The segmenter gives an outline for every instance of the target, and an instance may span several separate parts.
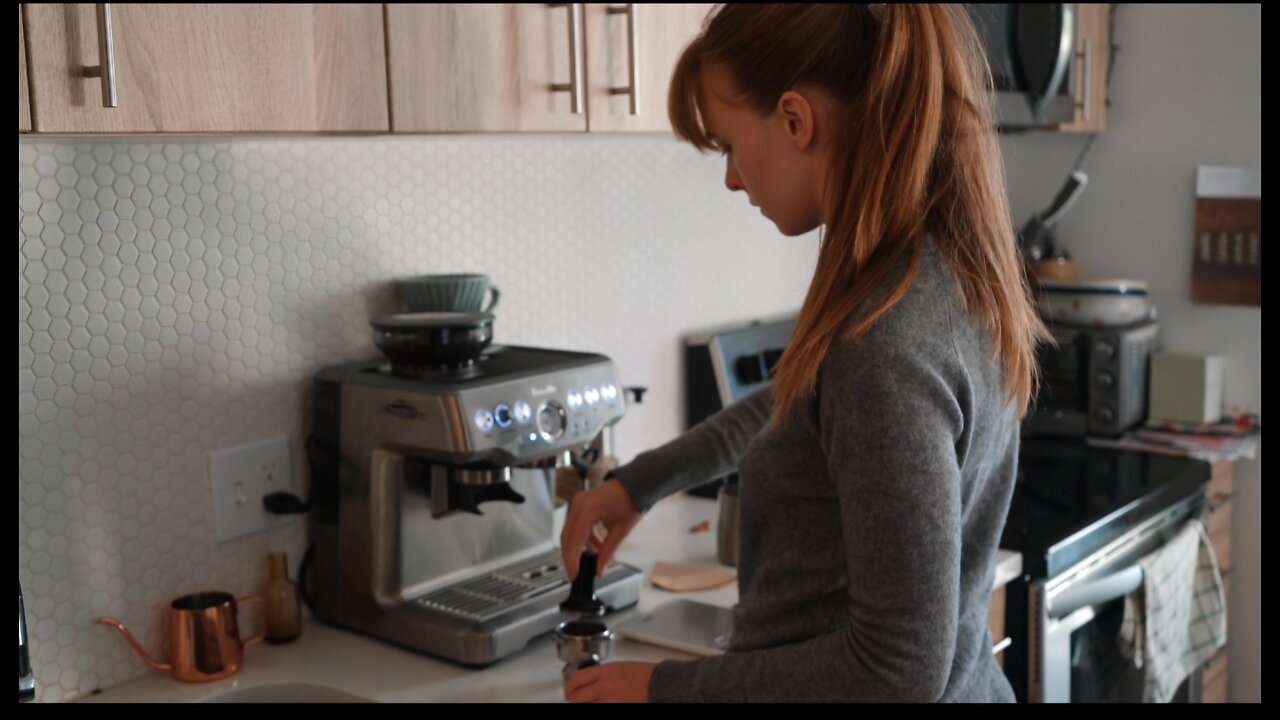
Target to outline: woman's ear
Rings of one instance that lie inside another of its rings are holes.
[[[783,122],[785,131],[797,150],[806,150],[813,144],[815,129],[814,125],[815,117],[814,108],[807,98],[795,91],[785,91],[779,99],[777,108]]]

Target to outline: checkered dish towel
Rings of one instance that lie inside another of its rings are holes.
[[[1169,702],[1182,682],[1226,642],[1226,611],[1221,577],[1214,552],[1201,521],[1189,520],[1169,543],[1140,560],[1144,573],[1143,586],[1126,596],[1124,617],[1119,636],[1121,650],[1137,667],[1145,670],[1144,702]]]

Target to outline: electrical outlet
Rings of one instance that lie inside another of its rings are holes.
[[[293,490],[289,440],[288,436],[261,443],[218,451],[211,454],[211,476],[213,488],[216,538],[218,542],[290,524],[296,517],[291,515],[275,516],[264,509],[262,499],[272,492]]]

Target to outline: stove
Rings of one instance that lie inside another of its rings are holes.
[[[1024,575],[1007,586],[1005,628],[1015,642],[1005,652],[1004,669],[1020,702],[1141,702],[1142,673],[1125,654],[1116,638],[1125,611],[1125,598],[1143,585],[1141,559],[1160,548],[1187,523],[1203,519],[1209,464],[1189,458],[1092,447],[1083,439],[1022,438],[1018,475],[1000,547],[1022,553]],[[1198,670],[1184,682],[1176,700],[1196,701],[1200,680]]]
[[[1022,553],[1024,574],[1051,578],[1103,548],[1146,519],[1201,493],[1209,477],[1209,467],[1201,461],[1173,456],[1091,447],[1083,440],[1022,439],[1017,480],[1000,547]]]

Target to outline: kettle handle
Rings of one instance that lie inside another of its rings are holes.
[[[266,612],[265,597],[261,595],[254,595],[234,600],[238,614],[240,605],[255,602],[261,603],[262,613],[260,613],[260,632],[243,641],[243,645],[247,646],[263,640],[266,633]]]
[[[156,669],[167,671],[172,667],[171,663],[162,662],[157,660],[148,654],[145,650],[136,640],[123,624],[114,618],[108,617],[98,617],[95,622],[101,624],[108,625],[116,628],[124,637],[131,646],[144,660],[147,664]]]

